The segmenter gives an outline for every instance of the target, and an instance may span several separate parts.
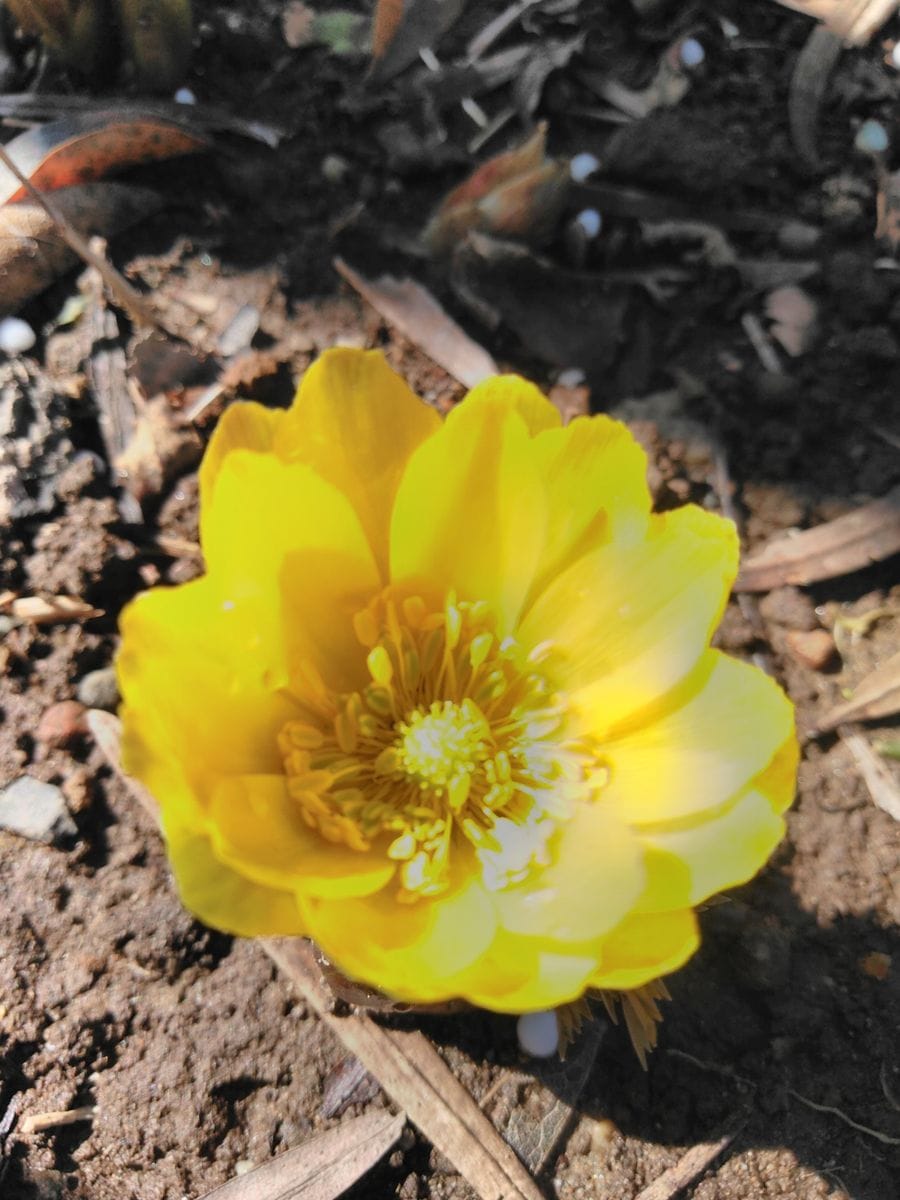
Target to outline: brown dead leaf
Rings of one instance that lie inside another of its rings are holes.
[[[334,1200],[364,1176],[397,1141],[406,1123],[406,1114],[395,1116],[380,1110],[356,1117],[310,1139],[303,1144],[272,1159],[244,1175],[236,1177],[205,1194],[202,1200]]]
[[[420,348],[434,361],[469,389],[485,379],[498,373],[498,367],[490,355],[468,335],[445,311],[429,292],[412,280],[398,280],[388,275],[372,280],[366,279],[341,259],[336,259],[334,265],[347,282],[391,324]]]
[[[448,254],[471,232],[476,231],[538,243],[552,233],[565,204],[570,180],[567,166],[546,155],[547,124],[543,121],[525,142],[485,162],[445,197],[423,232],[423,242],[433,254]]]
[[[862,735],[848,731],[842,731],[841,737],[854,759],[875,805],[890,816],[896,821],[900,822],[900,788],[890,768],[882,761]]]
[[[466,0],[405,0],[402,6],[402,14],[381,54],[374,57],[370,78],[375,82],[383,83],[397,75],[413,63],[422,49],[433,48],[456,21],[465,7]],[[383,18],[385,35],[390,33],[394,5],[388,3],[388,9]]]
[[[900,651],[865,677],[856,687],[851,700],[832,709],[818,725],[819,732],[825,732],[849,721],[870,720],[900,714]]]
[[[134,431],[126,447],[116,458],[114,464],[118,480],[138,500],[161,493],[165,484],[196,465],[202,453],[202,441],[192,426],[179,424],[166,397],[157,397],[147,402],[139,413]]]
[[[78,598],[65,595],[38,595],[23,597],[8,592],[0,596],[0,612],[27,623],[36,625],[87,620],[103,615],[103,611]]]
[[[786,584],[804,585],[850,573],[881,561],[900,551],[900,485],[882,497],[848,514],[809,530],[780,536],[747,558],[735,584],[735,590],[741,592],[767,591]]]
[[[60,234],[50,216],[36,203],[23,202],[0,207],[0,315],[14,313],[76,263],[79,259]],[[159,194],[148,189],[107,182],[75,186],[55,192],[53,198],[55,206],[77,232],[85,236],[100,235],[107,238],[146,218],[161,208],[164,202]]]
[[[406,0],[377,0],[372,22],[372,55],[374,59],[381,59],[395,36],[402,18]]]

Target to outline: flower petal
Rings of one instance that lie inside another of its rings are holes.
[[[651,498],[646,479],[647,469],[646,454],[625,425],[602,415],[576,419],[564,428],[547,430],[534,439],[533,449],[547,496],[548,519],[544,549],[530,596],[534,600],[549,582],[579,557],[614,539],[619,546],[631,546],[645,538],[650,520]]]
[[[501,637],[511,632],[532,579],[542,544],[545,521],[545,502],[526,424],[513,403],[486,396],[481,402],[464,400],[449,416],[440,431],[420,447],[411,458],[398,492],[391,530],[391,574],[394,581],[426,579],[443,594],[455,590],[461,599],[487,601],[497,615]]]
[[[301,909],[312,937],[345,974],[376,986],[395,999],[429,1003],[460,995],[455,979],[483,954],[494,938],[495,924],[492,903],[472,872],[460,873],[460,882],[451,893],[429,900],[402,906],[388,889],[363,899],[324,901],[301,896]]]
[[[604,989],[631,989],[674,971],[686,962],[696,950],[700,941],[696,918],[692,910],[686,908],[668,912],[631,914],[602,943],[601,964],[589,980],[589,986]]]
[[[547,664],[582,715],[586,726],[597,737],[653,703],[691,671],[702,654],[721,615],[737,567],[738,545],[734,524],[692,505],[651,518],[646,540],[632,547],[614,542],[579,559],[544,590],[523,621],[518,635],[527,646],[549,642],[556,652]]]
[[[441,422],[437,412],[420,400],[388,365],[379,351],[365,352],[339,348],[326,351],[304,374],[295,401],[277,435],[277,450],[286,460],[307,463],[349,499],[368,538],[383,581],[387,582],[389,530],[395,495],[408,460],[418,446],[440,430]]]
[[[583,942],[597,938],[619,923],[644,889],[644,876],[640,850],[637,841],[602,797],[597,803],[579,805],[572,817],[563,825],[550,849],[553,859],[549,866],[531,875],[522,883],[493,894],[499,922],[507,931],[545,940],[544,949],[559,948],[558,943]]]
[[[492,406],[503,411],[515,410],[526,424],[529,434],[533,437],[540,432],[561,428],[561,418],[558,410],[534,384],[516,375],[501,375],[491,377],[478,384],[468,392],[463,402],[466,409],[470,411],[477,407],[487,408]]]
[[[185,907],[208,926],[240,936],[265,936],[302,935],[307,932],[293,894],[255,883],[234,871],[218,858],[205,835],[173,818],[164,822],[164,831],[179,893]]]
[[[286,685],[288,662],[295,658],[310,658],[324,678],[341,690],[356,686],[364,676],[364,657],[353,632],[351,617],[380,585],[368,540],[348,499],[305,464],[286,464],[273,456],[235,449],[220,466],[212,502],[203,515],[201,534],[210,577],[218,589],[223,604],[252,605],[257,617],[258,653],[279,667],[271,686]]]
[[[792,706],[774,680],[755,667],[711,650],[704,655],[691,677],[691,688],[681,703],[602,747],[612,775],[604,795],[615,804],[625,820],[634,825],[685,820],[720,806],[744,788],[771,761],[776,752],[794,732]]]
[[[241,875],[263,886],[307,895],[339,899],[367,895],[385,886],[394,874],[395,865],[382,854],[368,854],[330,843],[306,825],[288,794],[283,775],[224,777],[215,788],[209,809],[210,833],[217,857]]]
[[[496,1012],[519,1013],[545,1010],[574,1000],[583,994],[597,965],[597,955],[594,949],[581,946],[561,947],[557,950],[546,949],[546,944],[534,939],[501,932],[482,960],[475,964],[458,980],[459,994],[472,1003]]]
[[[164,776],[165,763],[180,763],[195,789],[211,776],[229,773],[266,773],[282,769],[275,738],[285,721],[297,712],[292,702],[271,689],[268,678],[274,661],[267,653],[255,605],[245,601],[224,608],[215,584],[207,577],[171,589],[159,588],[138,596],[124,611],[121,618],[122,648],[116,663],[124,708],[125,745],[135,747],[127,756],[126,769],[142,780],[164,806],[167,798],[148,776],[157,759]]]
[[[262,453],[273,453],[278,433],[287,415],[283,409],[269,409],[255,402],[238,402],[231,405],[224,411],[215,428],[203,458],[199,473],[200,507],[202,513],[211,504],[221,466],[230,453],[239,449]]]

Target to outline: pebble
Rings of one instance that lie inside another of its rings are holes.
[[[77,828],[66,807],[61,789],[24,774],[0,793],[0,828],[28,839],[50,844],[73,838],[77,835]]]
[[[118,706],[120,695],[114,666],[88,672],[78,683],[76,693],[79,701],[87,708],[93,708],[114,712]]]
[[[702,64],[706,56],[704,47],[696,38],[690,37],[686,37],[682,42],[679,49],[679,57],[682,64],[685,68],[692,69]]]
[[[190,88],[183,87],[178,89],[174,95],[174,100],[176,104],[195,105],[197,102],[196,96]]]
[[[786,635],[785,640],[787,648],[792,657],[803,665],[813,670],[822,670],[834,659],[836,648],[831,633],[823,629],[808,630],[790,630]]]
[[[887,151],[889,144],[889,136],[886,128],[882,123],[873,119],[863,121],[857,132],[854,142],[856,149],[872,154],[881,154]]]
[[[11,357],[15,357],[27,352],[35,345],[37,339],[34,330],[28,323],[17,317],[6,317],[0,321],[0,351]]]
[[[575,223],[579,226],[588,240],[592,240],[598,236],[602,227],[602,215],[595,209],[589,208],[581,211],[574,219]]]
[[[555,1010],[549,1010],[524,1014],[517,1020],[517,1034],[520,1047],[526,1053],[534,1057],[549,1057],[557,1053],[559,1042],[558,1020]]]
[[[583,183],[600,168],[600,161],[592,152],[582,152],[573,156],[569,165],[570,178],[576,183]]]
[[[91,771],[84,767],[78,767],[65,780],[62,785],[62,791],[68,808],[70,812],[77,815],[87,810],[91,805],[93,798]]]
[[[37,741],[48,747],[59,748],[64,747],[86,732],[86,725],[84,720],[85,706],[75,700],[66,700],[54,704],[45,710],[37,726],[36,735]]]

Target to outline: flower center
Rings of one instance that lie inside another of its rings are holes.
[[[570,816],[577,800],[595,791],[604,780],[592,748],[568,734],[569,714],[563,698],[555,694],[540,668],[547,646],[527,652],[512,639],[498,640],[488,605],[450,600],[440,608],[430,607],[420,596],[400,597],[389,588],[356,617],[354,627],[365,652],[369,683],[357,692],[335,696],[309,668],[301,672],[305,681],[297,696],[304,715],[285,724],[278,738],[291,793],[305,822],[327,839],[360,850],[380,849],[398,864],[402,900],[438,894],[448,886],[452,851],[475,853],[487,886],[500,887],[525,876],[535,863],[547,861],[546,843],[560,821]]]
[[[397,769],[419,784],[421,791],[435,790],[439,795],[446,791],[451,808],[458,811],[468,794],[473,773],[487,756],[487,740],[490,736],[490,728],[484,716],[473,701],[466,699],[460,704],[451,701],[433,702],[426,713],[416,708],[407,721],[399,722],[395,754]]]

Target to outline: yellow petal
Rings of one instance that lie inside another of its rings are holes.
[[[464,401],[465,408],[470,411],[477,407],[485,408],[494,407],[506,411],[511,410],[516,411],[525,423],[529,433],[533,437],[540,432],[557,429],[561,426],[561,418],[558,410],[534,384],[520,377],[512,375],[500,375],[485,380],[469,391]]]
[[[604,795],[630,824],[682,821],[717,808],[741,791],[770,761],[794,731],[792,706],[776,683],[760,669],[711,650],[705,653],[690,680],[696,681],[682,702],[618,739],[607,742],[602,749],[612,775]]]
[[[646,540],[632,547],[614,542],[578,560],[546,588],[522,622],[519,636],[526,645],[552,644],[555,653],[549,664],[558,682],[584,716],[585,726],[598,736],[654,702],[687,675],[696,664],[720,618],[737,567],[738,545],[734,524],[692,505],[651,518]]]
[[[579,805],[572,817],[564,824],[549,848],[553,857],[550,865],[531,875],[522,883],[493,894],[499,922],[504,929],[553,943],[582,942],[594,939],[616,926],[627,913],[644,888],[644,875],[639,846],[631,833],[602,799],[597,803]]]
[[[535,939],[506,934],[497,938],[482,960],[472,966],[459,980],[460,994],[472,1003],[492,1011],[515,1014],[548,1009],[574,1000],[583,994],[597,965],[597,954],[593,949],[581,946],[561,947],[556,951],[545,948],[545,944]]]
[[[263,886],[307,895],[339,899],[367,895],[385,886],[394,874],[394,865],[382,855],[356,851],[329,842],[306,825],[288,794],[283,775],[225,777],[217,783],[210,805],[210,836],[218,858],[243,876]]]
[[[697,904],[715,893],[746,882],[759,871],[783,837],[785,820],[774,812],[767,796],[751,788],[714,816],[690,827],[665,830],[652,826],[642,832],[641,840],[647,850],[646,862],[649,886],[638,907],[647,911],[663,911]]]
[[[651,499],[646,479],[646,455],[624,424],[604,416],[577,419],[566,427],[542,432],[534,441],[533,449],[547,495],[548,520],[544,549],[530,596],[533,600],[557,574],[583,555],[614,539],[619,546],[631,546],[646,537],[651,511]]]
[[[213,500],[202,515],[201,535],[209,571],[224,604],[252,606],[257,615],[258,653],[277,664],[279,675],[273,686],[287,683],[287,662],[310,658],[325,679],[343,691],[365,680],[365,663],[351,625],[352,613],[363,607],[380,583],[371,550],[350,501],[306,464],[285,464],[274,456],[234,449],[219,467]]]
[[[179,763],[195,788],[202,780],[219,773],[268,773],[282,769],[276,738],[281,727],[297,710],[288,699],[272,691],[268,680],[274,661],[263,650],[266,640],[260,631],[255,606],[246,601],[224,608],[215,584],[205,577],[173,589],[159,588],[141,595],[125,608],[121,618],[122,644],[117,661],[126,745],[135,743],[135,753],[128,755],[127,769],[156,791],[148,773],[154,760]],[[156,800],[165,805],[166,796],[157,793]]]
[[[354,508],[368,538],[383,581],[387,582],[388,536],[395,495],[408,459],[419,445],[438,431],[442,422],[436,412],[415,396],[403,380],[391,370],[380,353],[340,348],[326,351],[303,375],[296,400],[278,434],[277,449],[286,459],[310,464],[318,474],[345,494]]]
[[[532,579],[542,543],[545,520],[545,501],[526,423],[513,404],[486,399],[481,403],[465,400],[450,414],[441,430],[419,448],[411,458],[398,492],[391,531],[391,574],[395,582],[425,579],[443,593],[455,590],[461,599],[487,601],[498,616],[500,637],[511,632]]]
[[[601,964],[588,981],[590,986],[603,989],[632,989],[675,970],[687,961],[699,946],[699,935],[695,914],[689,909],[658,913],[633,913],[602,942]]]
[[[407,904],[398,903],[390,888],[363,899],[326,902],[304,897],[299,902],[312,937],[346,975],[377,987],[393,998],[424,1003],[441,1001],[461,994],[455,981],[468,966],[479,959],[494,938],[495,920],[490,900],[475,878],[469,873],[449,895]]]
[[[286,411],[278,409],[269,409],[255,402],[237,402],[226,409],[217,424],[203,458],[199,473],[200,503],[202,512],[212,501],[216,483],[222,463],[232,451],[241,449],[261,453],[273,453],[278,431],[286,417]]]
[[[218,858],[206,836],[173,819],[164,822],[167,847],[179,893],[185,907],[208,926],[240,936],[263,936],[304,935],[306,931],[294,896],[289,892],[259,885],[234,871]]]

